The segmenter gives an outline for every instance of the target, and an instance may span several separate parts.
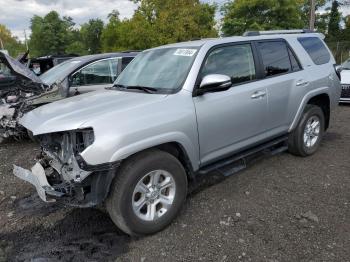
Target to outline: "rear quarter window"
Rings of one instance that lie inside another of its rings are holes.
[[[298,38],[298,40],[303,47],[316,65],[320,65],[325,64],[329,62],[331,57],[330,54],[322,40],[317,37],[304,37],[302,38]]]

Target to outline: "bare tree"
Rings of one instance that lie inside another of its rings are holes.
[[[310,30],[314,30],[315,28],[315,17],[316,7],[315,0],[310,0],[310,17],[309,28]]]

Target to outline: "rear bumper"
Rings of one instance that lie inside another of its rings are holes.
[[[346,84],[342,84],[342,88],[340,100],[341,103],[350,103],[350,85]]]
[[[342,98],[341,96],[340,101],[342,103],[350,103],[350,98]]]

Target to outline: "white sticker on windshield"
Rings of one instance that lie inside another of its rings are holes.
[[[174,55],[181,56],[187,56],[191,57],[192,56],[196,53],[197,50],[195,49],[177,49],[175,53],[174,54]]]

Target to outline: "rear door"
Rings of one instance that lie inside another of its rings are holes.
[[[290,100],[296,87],[304,89],[309,85],[309,81],[302,72],[301,66],[294,52],[284,39],[274,39],[255,42],[256,47],[259,52],[260,56],[261,67],[264,69],[263,78],[260,82],[262,86],[265,86],[267,90],[268,108],[268,113],[266,122],[269,136],[273,136],[288,132],[292,119],[290,112]]]

